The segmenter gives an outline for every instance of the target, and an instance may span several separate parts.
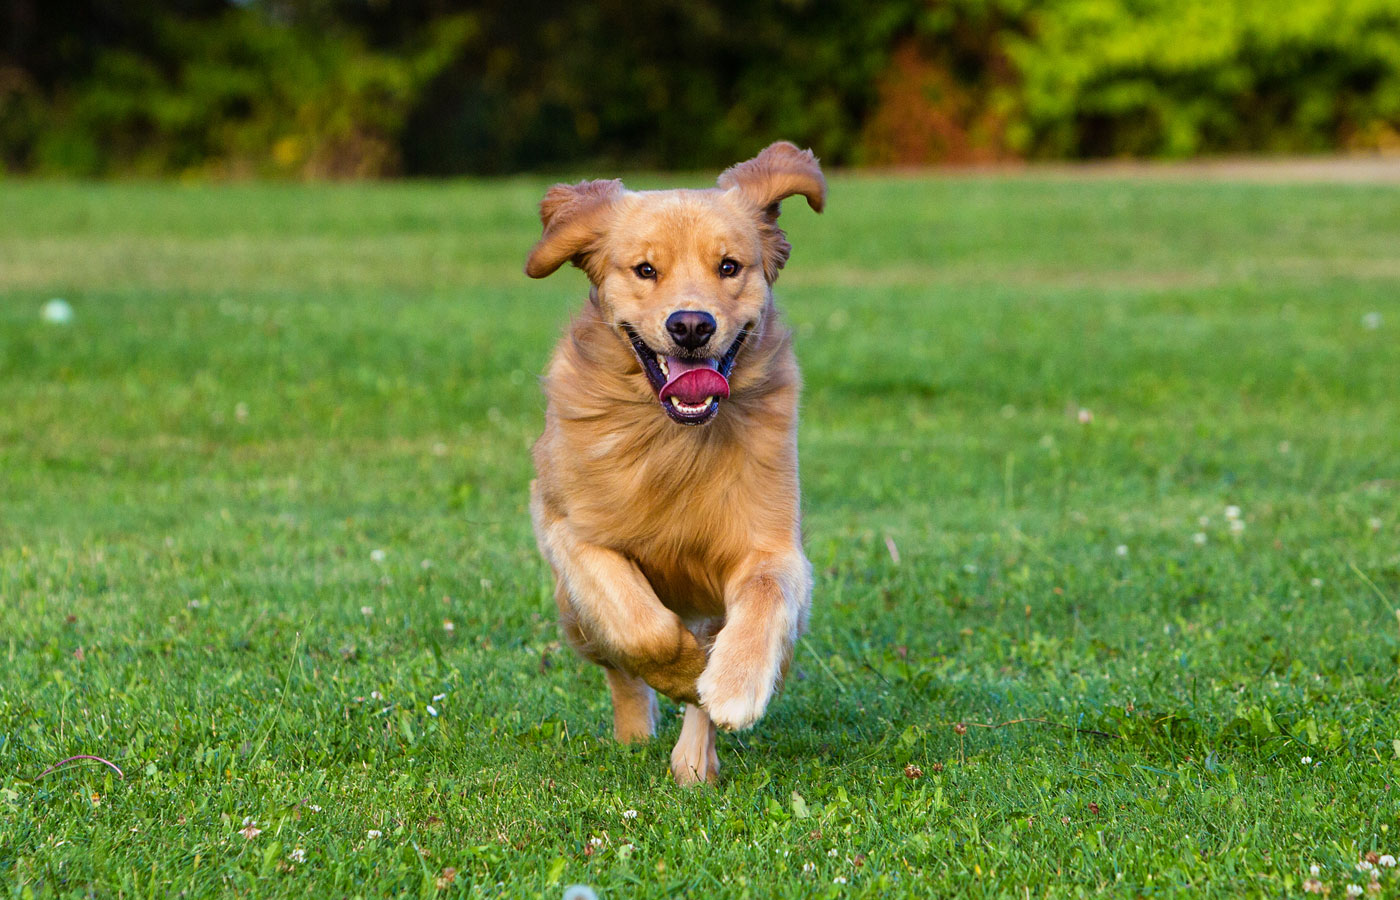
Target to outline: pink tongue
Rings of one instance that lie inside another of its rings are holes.
[[[721,399],[729,397],[729,385],[727,379],[717,371],[718,363],[714,360],[687,360],[666,356],[666,362],[669,373],[669,379],[659,392],[659,400],[666,402],[673,396],[686,405],[695,406],[712,396]]]

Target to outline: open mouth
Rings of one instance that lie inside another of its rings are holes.
[[[748,335],[748,329],[741,329],[735,341],[720,358],[684,358],[655,353],[630,326],[623,324],[623,328],[662,407],[675,422],[688,425],[700,425],[709,422],[718,412],[720,401],[730,396],[728,377],[740,348]]]

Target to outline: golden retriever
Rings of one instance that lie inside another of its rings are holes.
[[[826,182],[812,153],[782,141],[724,172],[713,189],[632,192],[616,179],[550,187],[539,207],[544,233],[529,255],[525,273],[542,279],[569,261],[588,274],[589,301],[556,348],[543,383],[547,401],[545,430],[532,449],[538,476],[531,486],[531,512],[539,547],[553,569],[562,631],[581,655],[603,667],[612,696],[615,737],[625,743],[653,736],[659,713],[655,691],[685,703],[683,727],[671,757],[671,772],[681,785],[717,780],[716,728],[746,729],[760,718],[784,676],[810,607],[811,569],[801,545],[796,432],[800,378],[789,338],[773,304],[772,286],[792,249],[777,223],[782,199],[800,194],[817,213],[824,207]]]

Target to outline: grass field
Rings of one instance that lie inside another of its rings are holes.
[[[685,792],[666,773],[676,719],[646,748],[615,746],[602,674],[558,646],[549,582],[527,524],[528,447],[543,423],[537,373],[586,285],[577,271],[532,283],[520,274],[543,181],[332,187],[0,184],[0,884],[7,896],[186,897],[562,896],[565,884],[589,883],[604,897],[1300,896],[1312,864],[1335,898],[1369,882],[1358,856],[1400,850],[1400,187],[1029,175],[992,178],[835,178],[826,217],[789,204],[794,256],[778,287],[807,377],[801,443],[808,552],[818,572],[813,618],[786,690],[754,732],[721,737],[722,785]],[[70,325],[42,322],[40,306],[58,296],[74,308]],[[95,762],[43,771],[76,753],[109,758],[126,778]],[[1398,871],[1379,864],[1383,896],[1400,897]]]

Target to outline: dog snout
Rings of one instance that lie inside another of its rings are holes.
[[[682,310],[673,313],[666,319],[666,329],[678,346],[686,349],[695,350],[705,345],[718,327],[714,316],[707,312],[692,310]]]

